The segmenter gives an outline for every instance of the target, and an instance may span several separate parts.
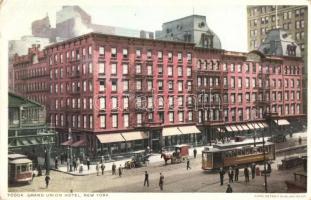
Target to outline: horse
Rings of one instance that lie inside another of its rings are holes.
[[[170,153],[166,152],[162,152],[161,154],[161,158],[163,158],[165,162],[165,165],[167,165],[167,161],[170,160],[171,160],[171,163],[173,163],[173,159],[174,155]]]

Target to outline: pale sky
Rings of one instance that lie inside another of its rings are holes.
[[[162,23],[187,16],[194,14],[202,15],[206,16],[208,25],[219,37],[221,41],[223,49],[235,51],[247,51],[247,46],[246,5],[240,4],[235,4],[221,3],[215,4],[210,1],[196,0],[188,0],[184,2],[175,0],[171,1],[157,0],[158,1],[138,0],[125,1],[120,0],[114,1],[100,1],[94,0],[90,1],[56,0],[51,1],[41,0],[26,0],[22,1],[16,0],[5,1],[2,14],[9,18],[2,22],[9,32],[8,39],[18,39],[24,35],[31,35],[31,22],[37,19],[41,19],[48,14],[53,28],[55,26],[55,20],[56,12],[60,10],[63,5],[78,5],[92,17],[92,23],[106,25],[151,31],[161,30]],[[0,19],[3,20],[3,16]]]

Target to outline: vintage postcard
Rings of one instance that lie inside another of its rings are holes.
[[[267,1],[259,2],[243,1],[233,2],[222,0],[218,2],[198,0],[186,1],[90,1],[4,0],[0,2],[1,74],[2,119],[1,138],[1,199],[19,199],[72,198],[76,199],[133,198],[168,198],[172,197],[204,199],[208,198],[307,199],[308,173],[307,165],[308,95],[308,23],[309,1]]]

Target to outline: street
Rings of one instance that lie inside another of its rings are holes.
[[[100,175],[92,174],[85,176],[72,176],[72,175],[56,171],[51,171],[51,181],[48,189],[45,188],[44,176],[36,177],[31,185],[15,186],[9,187],[9,192],[97,192],[160,192],[159,185],[158,187],[160,172],[162,172],[164,176],[164,188],[163,192],[217,192],[221,193],[226,191],[228,180],[228,175],[225,174],[224,186],[220,186],[219,178],[219,174],[214,172],[204,172],[201,168],[201,159],[200,155],[195,159],[191,156],[190,163],[191,169],[186,171],[186,163],[164,165],[164,161],[153,163],[146,167],[131,169],[124,169],[121,178],[117,175],[112,175],[110,171],[106,171],[104,176]],[[302,167],[295,168],[288,170],[277,170],[277,164],[284,156],[280,155],[272,165],[272,172],[270,177],[268,177],[268,192],[274,193],[277,192],[279,193],[286,192],[286,185],[283,181],[293,179],[292,174],[298,170],[302,170]],[[264,176],[257,176],[246,185],[244,182],[244,175],[242,169],[240,169],[239,177],[239,181],[232,184],[233,192],[240,192],[257,193],[264,192]],[[147,170],[149,174],[150,186],[146,187],[143,186],[144,176],[144,172]],[[262,170],[263,166],[258,165]]]

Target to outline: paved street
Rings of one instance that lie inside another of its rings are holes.
[[[90,174],[83,176],[75,176],[57,171],[51,171],[51,181],[48,189],[45,188],[44,176],[36,177],[31,185],[15,186],[9,188],[9,192],[44,192],[48,191],[53,192],[134,192],[159,192],[158,182],[160,172],[164,173],[164,192],[225,192],[228,181],[228,177],[226,173],[224,186],[220,186],[218,173],[204,172],[201,168],[201,159],[199,154],[195,160],[192,155],[192,151],[190,151],[191,160],[190,161],[192,170],[186,170],[186,163],[164,165],[164,161],[160,159],[159,154],[153,156],[152,161],[149,166],[140,168],[130,169],[124,169],[122,177],[116,175],[112,175],[109,167],[107,166],[104,176],[97,176],[94,172],[96,167],[92,166]],[[302,167],[294,169],[281,171],[277,170],[277,166],[285,156],[281,153],[272,165],[273,172],[268,179],[268,188],[269,192],[286,192],[286,187],[285,180],[293,180],[293,173],[298,170],[302,170]],[[243,172],[241,168],[239,180],[232,185],[234,192],[252,192],[250,193],[264,192],[264,176],[258,176],[253,180],[251,180],[249,184],[245,185]],[[285,147],[297,145],[295,134],[293,138],[288,138],[287,145],[284,142],[277,145],[281,147]],[[144,175],[145,169],[149,171],[150,187],[143,187]],[[301,155],[302,151],[293,151],[291,154]],[[303,140],[304,145],[307,140]],[[259,168],[263,169],[262,164]]]

